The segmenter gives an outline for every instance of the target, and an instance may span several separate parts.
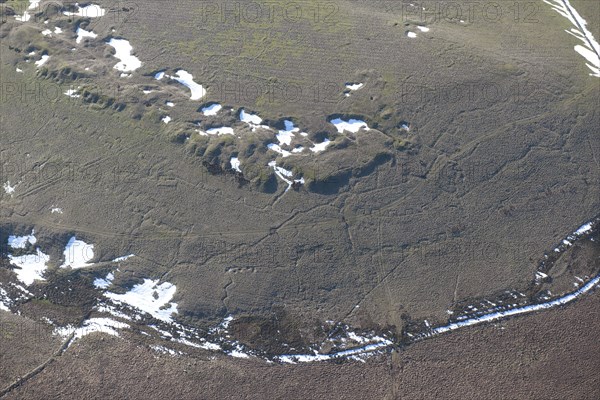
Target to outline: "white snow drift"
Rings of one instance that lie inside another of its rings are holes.
[[[193,79],[193,75],[188,72],[184,70],[177,70],[175,76],[170,77],[177,81],[190,89],[191,93],[190,98],[192,100],[198,100],[206,95],[206,91],[203,86],[197,83]],[[157,73],[156,79],[161,79]]]
[[[78,44],[82,42],[84,38],[88,37],[91,38],[95,38],[98,36],[92,31],[87,31],[83,29],[78,27],[76,32],[77,34],[76,43],[78,43]]]
[[[72,236],[67,244],[63,253],[64,258],[64,262],[59,268],[64,268],[71,267],[72,269],[76,269],[88,267],[92,265],[88,262],[94,258],[93,244],[88,244],[81,240],[77,240],[75,236]]]
[[[108,43],[112,47],[116,50],[115,57],[121,61],[114,66],[114,68],[120,71],[125,72],[130,72],[140,68],[142,64],[140,60],[136,57],[132,55],[133,48],[130,44],[128,40],[111,38]]]
[[[354,133],[355,133],[362,129],[369,130],[369,128],[365,122],[361,120],[355,119],[350,119],[347,121],[345,121],[340,118],[337,118],[330,121],[336,128],[338,132],[343,133],[344,131],[348,131]]]
[[[98,5],[94,4],[90,4],[84,7],[79,6],[76,2],[77,12],[69,12],[65,11],[63,15],[72,16],[78,16],[90,18],[96,18],[104,16],[106,11]]]
[[[18,256],[14,256],[10,254],[8,256],[10,263],[18,267],[18,269],[13,270],[17,274],[17,278],[27,286],[31,285],[36,280],[44,280],[43,275],[47,267],[46,264],[49,260],[49,256],[45,254],[37,247],[35,254],[29,254]]]
[[[120,294],[108,292],[104,295],[114,301],[125,303],[133,307],[150,314],[157,319],[167,322],[172,322],[171,314],[178,312],[176,303],[170,303],[176,291],[176,286],[167,282],[160,284],[158,280],[144,279],[143,283],[134,286],[131,290],[124,294]]]
[[[222,108],[221,104],[215,103],[210,105],[209,105],[202,108],[202,113],[206,116],[213,116],[217,114]]]

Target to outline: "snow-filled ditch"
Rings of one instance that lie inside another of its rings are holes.
[[[384,334],[372,332],[362,334],[346,325],[342,326],[341,332],[327,339],[334,349],[327,354],[321,354],[317,345],[312,346],[307,354],[286,354],[270,358],[259,355],[231,338],[228,330],[233,318],[230,314],[217,325],[201,335],[196,328],[184,326],[174,321],[173,314],[178,313],[177,304],[172,302],[176,289],[175,285],[168,282],[159,283],[159,280],[144,279],[142,283],[135,285],[125,293],[115,293],[106,291],[115,279],[115,272],[109,272],[106,276],[97,278],[94,282],[95,287],[103,290],[103,296],[107,300],[96,307],[96,311],[110,314],[110,318],[98,317],[88,319],[78,328],[70,326],[55,329],[55,333],[64,337],[74,334],[75,339],[93,332],[101,332],[117,336],[120,330],[129,328],[132,321],[142,322],[141,313],[148,313],[158,320],[156,325],[148,326],[158,332],[163,339],[188,346],[222,352],[230,356],[238,358],[261,357],[267,361],[276,361],[288,363],[327,361],[342,358],[362,361],[370,355],[381,353],[393,345],[393,340]],[[517,292],[506,292],[515,298],[512,309],[498,309],[498,304],[483,300],[493,307],[487,314],[461,317],[443,326],[433,327],[425,320],[428,331],[420,335],[417,339],[434,336],[464,327],[563,305],[573,301],[600,284],[600,273],[585,283],[584,279],[577,277],[582,286],[575,291],[555,299],[550,299],[540,304],[517,305],[519,297],[526,298],[524,294]],[[33,230],[30,234],[20,236],[12,235],[8,238],[9,248],[17,250],[36,249],[38,241]],[[596,221],[582,225],[564,239],[571,243],[593,231]],[[4,289],[0,286],[0,310],[10,310],[11,300]],[[290,181],[294,173],[270,163],[280,178]],[[116,258],[114,261],[125,260],[134,256],[132,254]],[[467,308],[472,312],[478,312],[478,306],[471,305]],[[72,246],[77,241],[74,237],[69,242]],[[27,294],[28,290],[20,286],[20,290]],[[133,312],[133,317],[122,311]],[[122,322],[116,319],[126,319],[129,323]]]
[[[302,177],[298,179],[293,179],[293,172],[282,167],[277,166],[276,161],[272,161],[268,163],[268,166],[272,168],[277,176],[287,184],[286,192],[291,188],[294,183],[299,184],[304,184],[305,182],[304,178]]]
[[[337,327],[338,333],[327,339],[333,350],[324,355],[319,352],[320,345],[313,345],[307,354],[287,354],[271,357],[264,356],[249,349],[231,338],[229,327],[234,318],[229,314],[220,323],[201,335],[194,327],[187,327],[173,321],[172,313],[177,313],[177,305],[171,301],[176,291],[175,286],[167,282],[160,284],[158,280],[144,279],[143,283],[136,285],[125,294],[105,292],[105,296],[111,303],[125,305],[135,312],[149,313],[159,320],[158,324],[148,326],[160,334],[161,339],[191,347],[220,352],[236,358],[259,357],[268,362],[294,363],[328,361],[343,358],[364,362],[365,358],[375,354],[381,354],[393,345],[393,340],[385,334],[372,332],[360,333],[345,325]],[[518,306],[519,300],[511,300],[513,309],[498,309],[499,305],[488,300],[481,301],[494,307],[484,315],[458,317],[458,319],[444,326],[432,327],[429,321],[424,321],[428,331],[417,335],[408,334],[411,338],[418,340],[444,333],[464,327],[497,320],[508,317],[567,304],[600,284],[600,273],[580,288],[559,298],[542,303]],[[61,328],[67,333],[76,332],[76,338],[95,331],[118,335],[118,330],[128,328],[129,324],[116,321],[110,318],[92,318],[84,323],[79,330]],[[108,312],[112,317],[133,321],[131,317],[116,309],[112,304],[100,304],[96,310],[100,312]],[[583,224],[569,236],[571,242],[593,230],[593,223]],[[93,283],[98,288],[107,290],[114,278],[114,273],[110,272],[105,278],[97,278]],[[14,246],[33,245],[37,241],[30,238],[33,234],[10,239]],[[289,171],[271,164],[282,177],[289,181],[293,173]],[[527,298],[522,292],[506,292],[514,298]],[[472,305],[466,308],[471,312],[478,312],[478,307]],[[167,350],[156,348],[155,350],[173,353]],[[138,313],[133,319],[141,321]],[[584,283],[583,278],[578,278],[578,282]],[[0,300],[4,299],[0,291]],[[5,308],[9,305],[4,300]],[[327,321],[332,326],[334,321]]]
[[[513,316],[551,308],[569,303],[593,289],[600,281],[600,274],[576,291],[554,300],[538,304],[534,304],[502,311],[495,312],[478,317],[455,322],[432,329],[430,335],[435,335],[455,330],[460,328],[498,320]]]
[[[375,334],[374,332],[366,333],[358,333],[354,331],[347,325],[340,326],[342,332],[326,340],[333,346],[334,350],[326,354],[320,354],[317,348],[312,349],[313,354],[290,354],[278,356],[277,360],[284,363],[298,363],[307,362],[326,361],[341,358],[349,358],[364,362],[364,358],[369,355],[365,353],[375,354],[385,349],[394,343],[392,340],[382,335]]]
[[[129,324],[109,318],[97,317],[99,318],[91,318],[84,321],[80,327],[75,327],[71,325],[63,327],[58,327],[54,329],[53,334],[61,337],[66,338],[73,334],[73,339],[78,339],[89,334],[97,332],[104,333],[115,336],[119,336],[118,330],[129,328]],[[73,341],[68,344],[71,345]]]

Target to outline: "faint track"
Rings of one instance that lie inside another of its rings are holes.
[[[74,340],[76,333],[76,328],[73,331],[61,345],[49,358],[29,372],[16,380],[11,384],[0,391],[0,398],[4,397],[13,390],[24,385],[24,384],[41,372],[49,365],[62,355]],[[84,316],[79,323],[78,328],[82,327],[84,323],[92,312],[93,306]]]

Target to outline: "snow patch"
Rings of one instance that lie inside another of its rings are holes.
[[[15,19],[20,22],[27,22],[30,18],[31,16],[26,10],[22,16],[15,16]]]
[[[171,314],[178,312],[176,303],[170,303],[176,291],[176,286],[167,282],[160,284],[158,280],[144,279],[143,283],[134,286],[131,290],[124,294],[119,294],[108,292],[104,295],[112,300],[124,303],[147,313],[160,320],[167,322],[172,322]]]
[[[224,135],[229,134],[233,135],[235,133],[234,132],[233,128],[229,127],[219,127],[215,128],[207,129],[206,133],[210,135]]]
[[[8,294],[1,286],[0,288],[0,310],[10,312],[10,308],[12,301],[8,295]]]
[[[32,230],[31,235],[19,236],[14,236],[12,235],[8,237],[8,246],[14,249],[22,249],[26,248],[28,242],[33,245],[38,241],[34,235],[36,230]]]
[[[16,186],[12,186],[10,185],[10,181],[6,181],[8,182],[4,183],[3,188],[4,189],[6,194],[10,194],[12,196],[13,192],[14,193]]]
[[[96,278],[93,283],[94,287],[98,288],[99,289],[106,289],[111,285],[113,280],[114,280],[114,274],[111,272],[107,274],[107,275],[104,279],[102,278]]]
[[[241,164],[238,157],[232,157],[230,161],[231,168],[238,172],[242,172],[240,168],[240,164]]]
[[[8,255],[10,263],[20,268],[13,271],[17,274],[17,278],[27,286],[31,285],[36,280],[44,280],[43,275],[47,267],[46,264],[49,260],[49,256],[45,254],[37,247],[35,254],[30,254],[18,256]]]
[[[280,145],[291,145],[291,142],[294,136],[294,133],[299,132],[299,128],[295,127],[294,126],[293,122],[289,120],[284,121],[285,130],[279,130],[276,136],[278,140]]]
[[[88,37],[91,38],[96,38],[97,36],[98,35],[91,31],[87,31],[83,29],[78,27],[78,28],[76,32],[77,34],[76,43],[79,43],[78,44],[82,42],[84,38]]]
[[[294,182],[304,184],[304,178],[296,179],[292,181],[289,179],[293,177],[293,172],[284,168],[280,167],[276,165],[276,161],[272,161],[268,163],[269,167],[273,168],[275,175],[285,182],[288,186],[285,191],[287,192],[291,187]]]
[[[209,105],[202,108],[202,113],[206,116],[213,116],[217,114],[222,108],[221,104],[215,103],[210,105]]]
[[[590,222],[591,223],[587,223],[578,228],[574,233],[579,236],[580,236],[592,230],[592,223]]]
[[[344,131],[348,131],[354,133],[355,133],[362,129],[369,130],[369,128],[365,122],[361,120],[355,119],[350,119],[347,121],[341,119],[341,118],[337,118],[330,121],[336,128],[338,132],[343,133]]]
[[[172,76],[171,78],[177,81],[190,89],[191,93],[190,100],[198,100],[206,95],[206,91],[203,86],[197,83],[193,79],[193,75],[188,72],[184,70],[176,70],[176,76]]]
[[[128,72],[133,71],[141,67],[142,63],[138,58],[132,55],[133,48],[130,44],[128,40],[111,38],[108,43],[108,44],[115,49],[115,57],[121,61],[114,66],[114,68],[120,71],[124,72]]]
[[[119,336],[117,329],[123,329],[131,327],[128,324],[108,318],[91,318],[83,322],[82,327],[76,328],[70,325],[63,327],[54,328],[53,334],[61,337],[66,338],[73,334],[73,339],[77,339],[95,332],[104,333],[114,336]]]
[[[328,354],[319,354],[315,349],[314,354],[300,355],[284,355],[276,358],[281,362],[294,364],[298,362],[304,363],[307,362],[326,361],[340,358],[344,358],[377,351],[384,349],[392,344],[392,341],[385,339],[380,342],[370,344],[358,348],[350,349]]]
[[[135,256],[135,254],[129,254],[129,255],[118,257],[112,260],[112,262],[121,262],[126,260]]]
[[[42,66],[49,60],[50,56],[48,55],[42,55],[40,60],[39,60],[35,62],[36,66],[40,67]]]
[[[261,124],[262,120],[258,115],[254,114],[246,113],[244,109],[243,108],[240,112],[239,117],[241,121],[251,126],[253,131]]]
[[[96,18],[104,16],[106,11],[98,5],[94,4],[90,4],[84,7],[79,6],[76,2],[76,7],[78,8],[76,12],[69,12],[65,11],[63,15],[70,16],[78,16],[90,18]]]
[[[78,89],[68,89],[64,94],[72,98],[79,98],[80,96],[81,95],[77,94]]]
[[[150,347],[155,351],[156,351],[163,354],[168,354],[172,356],[180,355],[183,354],[182,352],[171,349],[163,346],[157,345],[151,345]]]
[[[317,153],[324,151],[330,144],[331,142],[330,140],[326,138],[324,141],[318,144],[316,144],[312,147],[310,149],[312,152]]]
[[[355,91],[360,89],[365,85],[362,83],[346,83],[346,88],[348,88],[350,90]]]
[[[278,145],[273,143],[267,145],[267,148],[280,154],[281,154],[284,158],[289,156],[292,154],[288,151],[283,149]]]
[[[81,240],[77,240],[75,236],[72,236],[68,242],[63,253],[64,258],[64,262],[59,268],[66,268],[70,266],[73,269],[85,268],[93,265],[87,262],[94,258],[93,244],[88,244]]]

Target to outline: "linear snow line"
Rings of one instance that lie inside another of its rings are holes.
[[[591,76],[600,77],[600,45],[596,40],[591,32],[587,28],[587,22],[570,3],[569,0],[542,0],[551,6],[553,10],[569,20],[575,27],[564,31],[580,40],[584,44],[574,46],[574,50],[587,60],[586,64],[592,71]]]
[[[597,42],[595,40],[592,33],[587,29],[586,25],[580,22],[582,18],[568,0],[560,0],[565,6],[568,11],[572,17],[576,22],[577,27],[579,28],[584,35],[590,47],[596,54],[600,59],[600,49]]]
[[[600,282],[600,273],[576,291],[551,301],[543,303],[535,304],[490,314],[458,322],[451,323],[447,325],[435,328],[425,335],[420,337],[419,339],[431,338],[438,335],[465,327],[473,326],[493,321],[502,320],[514,316],[552,308],[570,303],[591,290]],[[338,352],[327,354],[284,355],[276,357],[279,361],[287,363],[305,362],[326,361],[379,351],[387,349],[394,344],[390,341],[387,340],[370,344],[361,347],[343,350]]]
[[[510,317],[553,308],[570,303],[577,299],[584,294],[591,291],[596,285],[600,285],[600,271],[595,277],[591,279],[584,285],[577,290],[566,294],[553,300],[536,304],[532,304],[503,311],[496,312],[452,323],[434,328],[416,338],[416,341],[434,337],[438,335],[465,327],[473,326],[489,322],[502,320]],[[327,354],[281,355],[275,359],[286,363],[307,362],[324,361],[381,351],[392,346],[393,342],[385,340],[356,348],[348,349],[333,353]],[[599,219],[595,218],[590,222],[586,223],[573,233],[566,237],[575,237],[579,239],[583,237],[592,230],[592,226],[598,223]]]
[[[472,326],[488,322],[504,319],[512,316],[529,313],[546,309],[550,309],[558,306],[567,304],[575,300],[584,294],[592,290],[600,281],[600,273],[592,279],[578,290],[553,300],[547,302],[529,305],[508,310],[496,312],[478,317],[456,322],[443,326],[435,328],[431,331],[431,336],[451,331],[463,327]]]

